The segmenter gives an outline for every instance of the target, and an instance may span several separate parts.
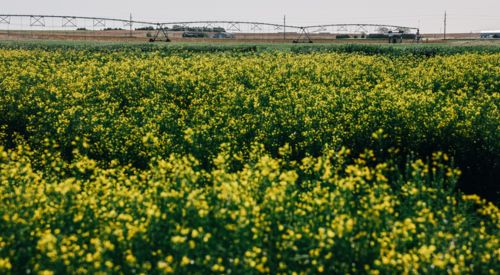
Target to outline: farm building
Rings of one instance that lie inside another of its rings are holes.
[[[496,30],[492,31],[482,31],[480,32],[480,36],[482,39],[495,38],[500,38],[500,30]]]

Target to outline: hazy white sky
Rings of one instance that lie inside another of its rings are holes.
[[[342,1],[314,0],[305,1],[293,0],[188,0],[78,0],[0,0],[0,14],[9,13],[47,14],[58,15],[99,16],[105,17],[127,18],[131,12],[136,20],[166,21],[205,20],[236,20],[281,23],[284,13],[287,17],[287,23],[291,25],[306,25],[326,23],[379,23],[419,27],[426,33],[442,31],[444,10],[448,11],[448,32],[466,32],[490,29],[500,29],[500,0],[477,0],[473,1],[455,0],[394,0],[362,1],[346,0]]]

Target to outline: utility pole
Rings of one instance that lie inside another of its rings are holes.
[[[446,40],[447,24],[447,13],[445,9],[444,20],[444,40]]]
[[[129,23],[130,29],[129,36],[132,37],[132,27],[133,29],[132,22],[132,13],[130,13],[130,19]]]
[[[283,22],[283,31],[284,29],[283,34],[283,38],[286,42],[286,15],[284,15]]]

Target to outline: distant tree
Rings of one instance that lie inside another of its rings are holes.
[[[377,33],[383,34],[384,33],[388,33],[390,31],[389,28],[385,27],[380,27],[377,29]]]

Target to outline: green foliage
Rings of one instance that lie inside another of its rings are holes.
[[[139,43],[103,42],[73,41],[38,41],[0,41],[0,48],[9,49],[42,50],[46,51],[67,50],[79,50],[89,52],[98,52],[102,53],[119,52],[127,52],[128,54],[139,53],[156,53],[160,52],[164,55],[171,54],[175,55],[181,53],[240,52],[277,52],[310,53],[319,52],[356,53],[370,55],[409,56],[410,55],[427,57],[438,55],[450,55],[468,53],[500,53],[500,46],[496,45],[466,45],[462,46],[443,44],[403,44],[397,45],[379,44],[323,44],[319,43],[315,44],[269,44],[261,43],[253,45],[246,43],[242,44],[234,43],[215,44],[211,43]]]
[[[351,38],[351,36],[347,34],[339,34],[338,36],[337,34],[335,38],[338,39],[347,39]]]
[[[173,153],[195,156],[206,168],[212,167],[211,160],[218,154],[221,144],[229,143],[236,153],[246,158],[251,143],[262,143],[275,158],[280,147],[289,144],[292,149],[292,158],[298,161],[307,155],[318,156],[326,143],[336,149],[344,145],[357,152],[374,147],[369,136],[380,128],[388,135],[384,148],[400,148],[402,157],[414,152],[418,157],[425,158],[435,151],[447,151],[464,173],[462,187],[494,197],[499,189],[494,180],[498,178],[500,141],[498,102],[499,68],[498,54],[465,54],[427,58],[411,56],[402,57],[337,53],[314,53],[298,55],[272,52],[254,53],[198,53],[188,52],[165,55],[161,52],[86,52],[72,50],[40,51],[2,51],[0,85],[3,95],[0,108],[3,114],[0,121],[6,135],[5,146],[15,147],[14,135],[24,139],[35,149],[48,137],[60,145],[65,158],[71,160],[75,138],[86,138],[90,145],[84,154],[105,164],[114,160],[144,168],[152,157],[165,157]],[[147,135],[157,142],[147,146],[142,142]],[[241,166],[241,161],[235,160],[235,167]]]
[[[464,196],[456,187],[497,200],[500,150],[499,122],[500,52],[491,48],[465,53],[466,49],[441,47],[301,46],[279,50],[244,46],[230,47],[203,45],[191,48],[148,45],[110,46],[4,44],[0,52],[0,265],[0,272],[23,273],[170,273],[334,273],[495,273],[500,261],[499,233],[500,213],[496,206],[475,195]]]
[[[237,172],[227,171],[232,152],[224,150],[213,160],[217,168],[205,171],[194,158],[172,155],[165,159],[158,158],[146,169],[139,170],[125,166],[114,166],[103,169],[93,160],[79,154],[72,162],[60,161],[57,146],[47,144],[43,155],[34,158],[32,150],[21,146],[14,150],[0,150],[0,270],[15,273],[165,273],[234,273],[243,274],[299,272],[308,273],[380,273],[403,272],[440,273],[494,273],[500,262],[499,246],[500,211],[492,204],[473,196],[455,196],[452,189],[460,172],[446,165],[447,155],[435,154],[428,165],[419,160],[409,162],[401,172],[392,162],[379,162],[373,151],[367,151],[352,162],[348,150],[326,150],[317,158],[308,157],[299,162],[269,157],[262,146],[253,146],[248,163]],[[37,160],[45,163],[43,171],[33,169]],[[281,151],[285,156],[290,148],[283,147]]]

